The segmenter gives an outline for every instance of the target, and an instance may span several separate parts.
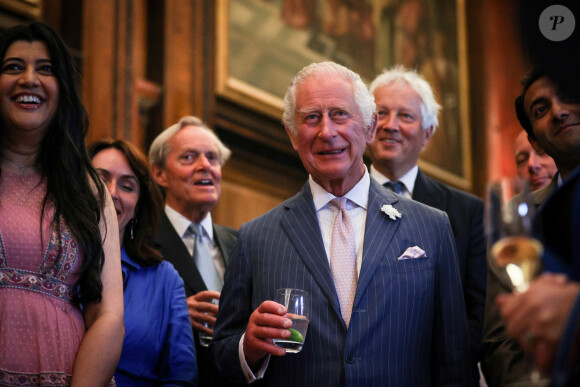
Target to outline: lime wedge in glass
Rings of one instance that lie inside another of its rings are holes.
[[[291,333],[290,337],[287,339],[290,341],[300,342],[302,343],[304,342],[304,338],[302,334],[298,331],[296,329],[290,328],[289,329],[289,330]]]

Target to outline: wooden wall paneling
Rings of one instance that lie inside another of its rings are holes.
[[[202,117],[202,112],[199,95],[199,82],[203,82],[203,72],[199,67],[197,58],[203,54],[200,50],[201,39],[198,33],[199,26],[198,22],[204,23],[200,14],[196,14],[196,10],[201,6],[198,1],[166,0],[165,5],[164,62],[163,99],[163,129],[178,121],[182,116],[191,115]]]
[[[13,14],[10,17],[14,15],[23,18],[22,22],[26,22],[28,20],[40,20],[42,16],[43,12],[43,1],[33,1],[11,0],[0,0],[0,13],[4,15]]]
[[[98,2],[88,0],[84,2],[83,15],[84,26],[83,31],[83,75],[84,81],[82,95],[91,119],[88,141],[109,137],[129,140],[142,148],[144,135],[139,119],[139,109],[138,81],[145,77],[146,51],[145,43],[146,13],[144,0],[102,0]]]
[[[146,57],[147,53],[146,40],[147,17],[145,0],[132,0],[128,10],[128,18],[131,22],[130,38],[126,41],[131,45],[125,49],[131,62],[128,68],[132,70],[126,72],[126,88],[123,90],[125,94],[126,102],[129,107],[129,115],[126,119],[126,126],[123,128],[129,131],[127,139],[144,149],[145,129],[142,119],[142,114],[146,114],[146,105],[142,102],[145,98],[152,101],[147,103],[155,103],[158,93],[157,86],[149,82],[146,78]]]
[[[127,8],[131,6],[130,1],[121,0],[116,2],[115,26],[116,26],[115,34],[114,51],[115,55],[112,61],[115,82],[114,87],[115,104],[113,106],[113,137],[130,140],[130,127],[126,127],[130,122],[130,113],[132,109],[130,97],[126,91],[128,87],[130,88],[131,79],[130,75],[133,70],[133,63],[131,55],[129,55],[128,49],[131,45],[132,20],[129,15],[130,11]]]
[[[297,176],[291,168],[280,168],[274,164],[258,160],[256,155],[249,156],[239,151],[234,150],[234,156],[228,162],[222,170],[222,194],[220,200],[212,212],[212,218],[218,223],[238,228],[244,223],[266,212],[293,195],[301,188],[305,181],[305,175]]]
[[[491,0],[483,2],[466,2],[468,19],[468,43],[469,47],[471,124],[474,164],[474,193],[484,197],[486,183],[502,176],[515,175],[515,163],[513,157],[513,142],[521,129],[515,114],[514,101],[520,90],[519,80],[525,70],[524,51],[521,44],[519,31],[517,2],[508,2],[500,0]]]
[[[117,35],[116,0],[104,0],[99,2],[85,1],[83,11],[83,64],[82,68],[83,80],[81,88],[83,101],[89,114],[90,126],[86,141],[90,142],[97,139],[116,136],[115,123],[115,106],[117,102],[116,76],[117,52]]]

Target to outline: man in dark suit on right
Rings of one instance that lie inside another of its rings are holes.
[[[569,83],[556,82],[560,74],[555,74],[552,68],[536,64],[521,80],[523,88],[521,95],[516,98],[516,114],[532,145],[539,154],[545,153],[554,158],[558,171],[550,184],[532,193],[534,201],[540,210],[539,216],[543,231],[538,234],[542,242],[552,241],[551,245],[564,248],[566,243],[554,243],[558,238],[547,238],[551,233],[573,243],[577,242],[577,234],[570,237],[569,217],[572,213],[571,204],[556,194],[580,166],[580,97],[576,89],[572,90]],[[556,306],[565,310],[566,303],[559,299],[554,289],[559,287],[565,290],[567,283],[552,284],[543,279],[531,286],[529,291],[517,297],[510,297],[511,288],[495,270],[490,270],[488,280],[488,301],[486,307],[484,341],[486,378],[491,385],[515,386],[528,385],[529,370],[525,366],[523,349],[531,350],[530,342],[541,343],[535,354],[541,370],[547,370],[553,360],[557,342],[552,335],[548,341],[545,334],[546,328],[560,323],[559,330],[563,329],[563,318],[552,318],[549,325],[545,321],[539,329],[536,323],[541,314],[538,310]],[[563,260],[572,258],[569,254],[546,254],[542,260],[546,271],[571,274],[564,269],[568,264],[561,265],[555,256],[562,255]],[[524,316],[525,323],[517,324],[524,328],[515,333],[509,326],[510,320],[522,321],[521,317],[514,318],[514,309]],[[533,311],[520,300],[536,297]],[[552,385],[549,379],[542,379],[543,385]],[[547,203],[558,209],[545,210]],[[499,317],[510,316],[507,323]],[[502,307],[497,301],[500,295]],[[573,85],[578,83],[567,80]]]
[[[192,116],[184,116],[179,122],[160,133],[152,143],[149,154],[153,177],[165,194],[165,208],[161,215],[159,227],[155,242],[156,247],[167,261],[171,262],[183,279],[196,346],[200,387],[220,387],[209,361],[208,339],[199,339],[206,335],[211,335],[219,307],[211,302],[219,298],[223,282],[223,277],[230,253],[237,239],[237,231],[212,222],[210,211],[217,203],[221,194],[221,168],[232,153],[219,139],[214,132],[199,119]]]
[[[403,196],[407,197],[446,212],[452,226],[457,252],[468,321],[472,361],[473,385],[479,386],[479,373],[477,367],[482,355],[482,331],[485,302],[486,276],[486,246],[483,228],[483,201],[473,195],[457,190],[427,176],[417,166],[420,151],[427,145],[438,124],[437,113],[440,108],[434,97],[431,87],[418,72],[397,66],[382,73],[371,83],[370,90],[374,95],[379,119],[375,140],[369,148],[372,162],[370,173],[375,180]],[[441,149],[440,152],[449,152],[449,149]]]

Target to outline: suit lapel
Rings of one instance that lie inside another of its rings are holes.
[[[541,206],[547,199],[550,195],[558,189],[558,185],[559,173],[557,173],[552,179],[549,184],[531,193],[532,198],[537,208]]]
[[[393,204],[396,209],[396,204],[399,200],[395,195],[381,187],[377,182],[371,179],[364,240],[362,265],[359,277],[355,299],[353,307],[357,305],[362,295],[372,279],[392,240],[395,235],[400,223],[400,219],[394,220],[389,219],[386,214],[382,212],[381,207],[386,204]]]
[[[161,252],[165,260],[171,262],[179,273],[186,285],[194,294],[203,290],[207,290],[200,274],[192,258],[180,237],[175,230],[166,215],[164,211],[161,212],[159,229],[156,240],[157,247]]]
[[[419,202],[438,209],[444,209],[446,204],[446,194],[438,187],[434,183],[430,178],[423,174],[419,169],[414,188],[412,198]]]
[[[338,300],[332,276],[323,243],[319,225],[314,206],[312,197],[308,183],[306,183],[299,195],[289,200],[286,204],[286,210],[280,221],[282,228],[297,251],[305,266],[310,272],[322,291],[330,302],[337,315],[340,316]]]
[[[217,224],[213,224],[214,239],[220,252],[226,267],[229,261],[229,257],[234,245],[235,245],[236,239],[232,233],[225,227]]]

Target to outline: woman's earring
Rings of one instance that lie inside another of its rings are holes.
[[[132,218],[130,222],[130,239],[134,240],[134,223],[138,222],[137,221],[136,218]]]

